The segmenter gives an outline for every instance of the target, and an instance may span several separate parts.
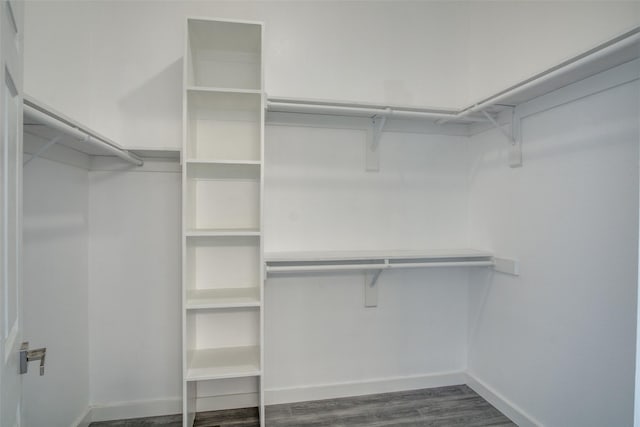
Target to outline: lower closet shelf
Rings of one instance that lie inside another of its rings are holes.
[[[185,379],[188,381],[196,381],[244,377],[257,376],[261,375],[259,360],[260,360],[260,352],[258,346],[250,346],[246,347],[234,347],[207,349],[198,349],[189,351],[187,374]]]
[[[495,260],[492,252],[472,249],[445,249],[441,250],[426,250],[422,251],[412,250],[362,251],[289,252],[285,253],[265,253],[266,272],[270,274],[279,273],[313,272],[349,270],[380,270],[404,268],[447,267],[491,267],[495,265]]]

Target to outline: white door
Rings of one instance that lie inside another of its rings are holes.
[[[22,152],[22,3],[14,0],[0,0],[2,4],[0,8],[0,75],[2,79],[0,86],[0,426],[7,427],[21,426],[21,380],[19,372],[19,348],[22,341],[21,326],[21,255]]]

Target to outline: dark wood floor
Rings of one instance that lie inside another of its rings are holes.
[[[438,427],[456,427],[515,426],[509,419],[465,385],[335,399],[266,406],[266,426],[271,427],[376,427],[388,426],[409,427],[427,426]],[[194,424],[198,427],[259,427],[257,408],[245,409],[199,413]],[[181,415],[92,423],[90,427],[139,427],[162,426],[181,427]]]

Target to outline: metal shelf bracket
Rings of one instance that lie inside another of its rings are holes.
[[[57,143],[62,139],[62,135],[59,135],[49,141],[37,151],[33,154],[32,153],[31,157],[23,162],[23,167],[33,160],[39,157],[43,154],[50,148]]]
[[[389,268],[389,260],[386,258],[383,266],[382,264],[380,269],[371,271],[365,271],[364,275],[365,297],[365,307],[377,307],[378,303],[378,288],[377,284],[380,276],[384,269]]]
[[[367,146],[365,151],[366,171],[370,171],[372,172],[379,171],[379,158],[380,160],[379,149],[380,140],[388,115],[389,117],[392,113],[391,109],[387,107],[385,110],[385,114],[381,115],[377,115],[372,118],[372,125],[367,134]]]
[[[510,123],[510,127],[509,125],[510,132],[506,131],[491,114],[484,110],[481,111],[484,116],[491,122],[496,129],[502,133],[509,143],[509,166],[513,168],[522,166],[522,150],[520,128],[521,119],[517,113],[517,107],[511,106]]]

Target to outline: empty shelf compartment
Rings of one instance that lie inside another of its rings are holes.
[[[258,93],[251,93],[227,91],[197,90],[187,90],[187,150],[186,157],[195,160],[217,160],[260,161],[262,156],[261,135],[261,120],[263,112],[262,101],[262,95]]]
[[[186,381],[196,381],[253,376],[257,376],[261,374],[260,365],[260,352],[258,346],[244,346],[240,347],[210,348],[192,350],[188,352],[188,359]]]
[[[262,25],[257,23],[245,23],[188,19],[187,79],[188,85],[201,86],[254,89],[259,89],[262,85],[261,76],[262,60],[261,56],[262,34]]]
[[[488,252],[469,249],[453,249],[455,250],[427,251],[354,251],[279,253],[266,254],[265,259],[267,272],[275,273],[279,272],[349,270],[377,270],[395,268],[430,267],[481,266],[492,266],[494,263],[492,254]]]
[[[229,231],[238,230],[243,232],[259,230],[260,222],[260,200],[261,194],[260,165],[234,164],[197,164],[187,164],[186,200],[189,214],[186,218],[188,231],[210,230],[211,232],[228,230]]]

